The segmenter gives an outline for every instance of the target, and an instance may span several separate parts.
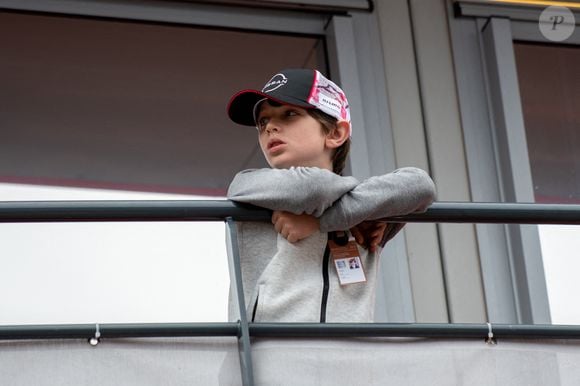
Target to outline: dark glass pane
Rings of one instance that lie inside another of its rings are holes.
[[[313,67],[325,69],[323,41],[316,37],[294,36],[165,25],[7,13],[0,13],[0,34],[3,38],[0,66],[0,181],[121,189],[217,195],[223,194],[234,174],[242,168],[265,166],[254,130],[230,123],[225,111],[228,99],[235,91],[250,86],[261,87],[276,70],[288,67]]]
[[[536,202],[549,203],[580,203],[580,48],[573,46],[532,44],[515,42],[514,46],[516,58],[520,89]]]

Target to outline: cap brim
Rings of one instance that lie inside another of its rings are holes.
[[[261,100],[265,98],[281,104],[286,104],[300,107],[308,109],[310,108],[314,108],[315,106],[290,96],[282,95],[273,96],[262,92],[261,91],[248,89],[249,90],[243,90],[235,94],[230,100],[227,107],[227,112],[230,119],[236,123],[248,126],[255,126],[254,113],[254,106]]]

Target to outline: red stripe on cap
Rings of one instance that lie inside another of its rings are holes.
[[[233,102],[239,95],[247,93],[251,93],[262,94],[258,91],[253,89],[245,89],[238,92],[231,97],[227,105],[226,110],[229,114],[229,112],[231,105]]]
[[[311,99],[313,96],[315,92],[317,83],[318,83],[318,72],[317,70],[313,70],[314,72],[314,77],[309,94],[307,101],[307,103],[311,103]]]

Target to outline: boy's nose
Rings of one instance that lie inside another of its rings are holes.
[[[279,129],[278,125],[275,124],[270,121],[267,125],[266,127],[266,131],[267,133],[278,132],[279,130]]]

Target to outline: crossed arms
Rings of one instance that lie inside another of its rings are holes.
[[[432,180],[423,170],[411,167],[398,169],[391,173],[370,178],[360,183],[353,177],[343,177],[324,169],[313,167],[292,167],[288,169],[250,169],[238,173],[230,185],[227,196],[231,200],[260,206],[274,211],[273,222],[280,233],[288,226],[292,228],[288,233],[290,241],[306,237],[318,229],[322,232],[326,232],[350,229],[363,230],[368,234],[376,232],[381,226],[385,232],[385,225],[375,225],[370,229],[362,222],[423,211],[434,201],[435,188]],[[382,237],[382,244],[402,227],[398,225],[398,229],[392,228],[390,237]],[[356,231],[352,233],[357,237]]]

